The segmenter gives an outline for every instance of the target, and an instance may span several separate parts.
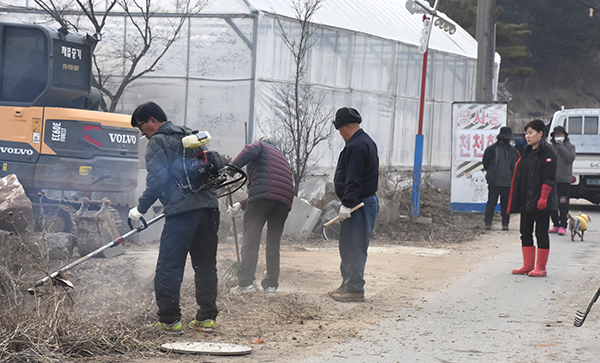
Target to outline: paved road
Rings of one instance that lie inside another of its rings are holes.
[[[584,310],[600,285],[599,265],[600,261],[600,208],[583,204],[570,209],[591,214],[592,220],[584,242],[571,242],[569,236],[552,235],[547,278],[511,275],[510,270],[521,266],[522,257],[514,242],[519,236],[517,232],[494,232],[494,237],[505,242],[510,239],[511,243],[499,243],[506,251],[457,280],[443,290],[426,295],[416,306],[397,310],[396,318],[383,321],[358,339],[346,342],[305,361],[309,363],[326,362],[564,362],[600,362],[600,302],[595,305],[583,326],[579,328],[572,326],[576,310]],[[511,227],[518,230],[518,217],[514,216]]]

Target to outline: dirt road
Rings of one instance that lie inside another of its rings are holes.
[[[572,323],[577,309],[585,309],[600,283],[596,267],[600,259],[600,214],[591,207],[582,207],[593,219],[584,242],[571,242],[568,236],[552,235],[548,278],[536,278],[512,275],[510,271],[522,264],[517,215],[512,219],[509,233],[495,230],[480,236],[475,241],[432,249],[415,247],[372,245],[366,269],[366,303],[339,303],[326,296],[326,291],[339,285],[339,256],[334,244],[286,245],[282,247],[282,274],[277,298],[268,298],[259,293],[251,296],[236,296],[223,291],[219,298],[221,310],[218,333],[209,335],[188,331],[181,337],[165,337],[164,341],[207,341],[243,344],[253,347],[253,353],[245,357],[197,356],[158,353],[127,361],[159,363],[171,362],[282,362],[492,362],[593,362],[597,361],[600,306],[595,307],[582,328],[575,328]],[[147,278],[151,275],[155,257],[154,246],[129,250],[127,257],[136,263],[136,275]],[[223,243],[220,258],[232,258],[222,263],[221,272],[231,263],[235,252],[231,244]],[[189,299],[184,302],[184,321],[193,319],[194,303]],[[186,270],[183,293],[189,292],[192,273]],[[265,344],[252,344],[253,340],[260,337]]]
[[[571,242],[569,236],[551,235],[551,249],[547,278],[534,278],[509,274],[512,268],[519,267],[518,235],[515,231],[507,234],[493,232],[493,239],[500,253],[474,262],[472,270],[442,289],[428,293],[411,307],[396,310],[395,318],[385,319],[361,338],[316,354],[306,362],[598,362],[600,323],[600,305],[595,307],[581,328],[572,326],[576,310],[585,310],[600,283],[597,266],[600,261],[600,225],[591,223],[584,242]],[[600,216],[595,207],[582,207],[595,219],[600,221]],[[483,241],[482,249],[493,246]]]

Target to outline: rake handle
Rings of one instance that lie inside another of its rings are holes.
[[[329,221],[325,223],[323,227],[327,227],[332,224],[339,220],[339,215]],[[351,209],[351,212],[353,212],[360,208],[364,206],[364,202],[361,202],[361,203],[357,205]]]

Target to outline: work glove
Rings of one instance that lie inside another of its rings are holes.
[[[339,211],[339,217],[340,221],[344,221],[346,219],[351,218],[351,208],[346,207],[342,205]]]
[[[128,216],[129,219],[134,220],[138,220],[144,215],[138,211],[137,207],[133,207],[135,208],[130,209]]]
[[[240,202],[237,202],[232,205],[228,207],[227,212],[231,217],[234,217],[240,214],[242,207]]]
[[[546,184],[543,184],[541,194],[537,204],[537,209],[542,210],[546,209],[547,205],[547,200],[550,193],[552,189],[552,187]]]

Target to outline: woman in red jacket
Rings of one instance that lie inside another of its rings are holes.
[[[547,275],[546,266],[549,253],[549,237],[548,230],[551,212],[557,210],[558,204],[555,182],[556,172],[556,156],[552,149],[545,139],[547,130],[544,123],[540,119],[529,122],[525,127],[525,137],[528,145],[523,149],[522,154],[515,167],[509,200],[508,211],[514,213],[521,213],[520,228],[524,264],[521,268],[513,270],[512,274],[528,275],[534,277],[542,277]],[[536,249],[533,239],[534,225],[537,242],[537,264],[536,261]]]

